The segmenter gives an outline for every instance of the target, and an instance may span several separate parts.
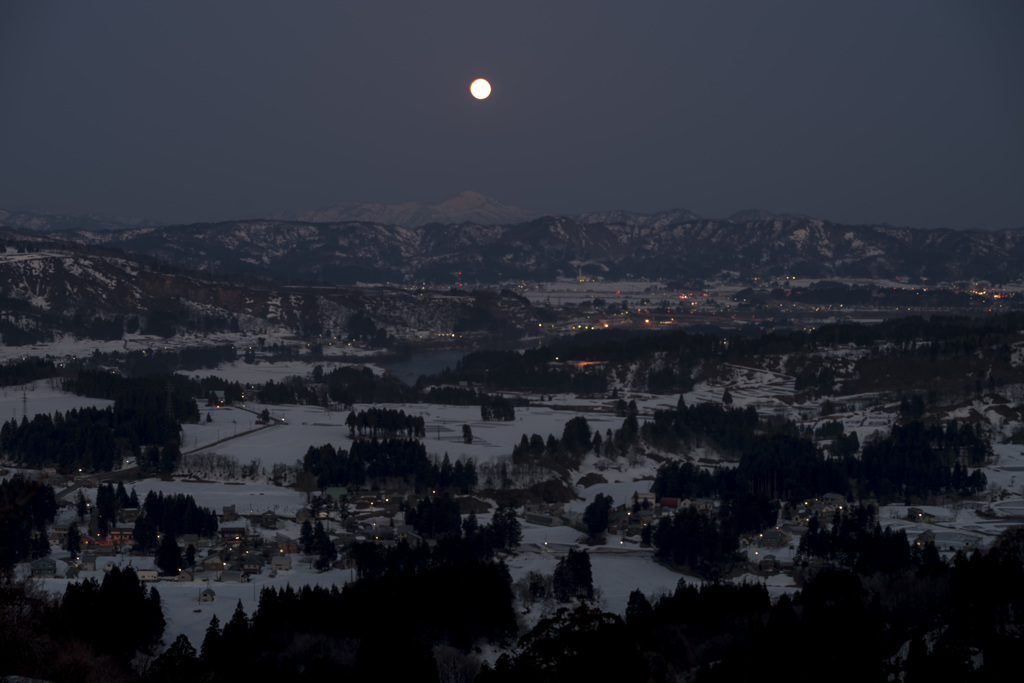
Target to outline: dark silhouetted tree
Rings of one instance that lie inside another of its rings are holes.
[[[165,576],[175,576],[179,573],[182,563],[182,559],[180,550],[173,535],[165,533],[157,550],[155,562]]]
[[[613,500],[611,496],[606,496],[598,492],[591,504],[584,510],[583,520],[587,530],[588,535],[592,538],[596,538],[606,531],[609,525],[609,518]]]

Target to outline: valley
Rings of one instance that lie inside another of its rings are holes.
[[[479,524],[489,524],[499,500],[516,500],[523,539],[514,551],[501,554],[515,584],[521,633],[554,615],[558,601],[532,598],[526,588],[532,577],[550,575],[570,548],[588,551],[593,574],[596,608],[624,617],[632,593],[639,589],[652,603],[676,590],[677,582],[702,586],[701,574],[659,561],[651,544],[642,542],[639,527],[618,521],[595,542],[582,528],[582,515],[596,496],[609,496],[612,510],[635,511],[635,495],[649,496],[660,467],[668,461],[690,462],[710,472],[737,467],[738,455],[706,441],[667,450],[643,440],[624,454],[594,451],[563,475],[518,469],[511,454],[524,435],[558,436],[572,418],[583,418],[593,433],[610,435],[622,426],[621,401],[636,405],[636,419],[645,424],[680,403],[721,405],[727,393],[730,408],[755,410],[762,420],[787,421],[810,434],[830,423],[870,445],[907,420],[906,394],[898,385],[853,394],[841,389],[844,379],[853,381],[856,366],[878,355],[879,347],[838,344],[811,354],[836,371],[839,382],[829,390],[799,390],[787,356],[760,356],[702,367],[687,390],[663,395],[644,390],[642,367],[632,363],[609,373],[609,393],[603,396],[562,393],[511,392],[507,394],[525,402],[511,422],[482,421],[479,407],[415,403],[386,403],[377,406],[424,418],[423,442],[429,459],[474,462],[479,488],[467,498]],[[259,402],[259,386],[322,373],[350,365],[307,350],[290,360],[275,360],[266,345],[251,362],[236,361],[192,373],[197,377],[212,374],[253,389],[257,398],[232,406],[204,406],[196,423],[183,425],[180,463],[169,477],[128,478],[123,483],[142,499],[152,492],[193,497],[199,506],[219,512],[231,508],[239,519],[221,526],[246,529],[248,547],[263,551],[299,537],[301,512],[308,509],[310,494],[294,489],[303,456],[310,447],[329,443],[339,449],[351,449],[354,442],[345,417],[365,406],[270,404]],[[989,548],[1000,534],[1019,525],[1024,511],[1024,452],[1021,384],[1015,375],[997,389],[969,387],[963,396],[948,394],[927,408],[928,418],[944,425],[954,420],[974,425],[990,444],[991,454],[978,469],[988,481],[985,489],[965,499],[952,495],[885,503],[878,508],[879,524],[913,539],[931,538],[947,561],[958,551]],[[312,556],[291,556],[288,570],[271,570],[268,563],[233,583],[218,569],[158,581],[167,621],[166,643],[183,633],[197,649],[212,615],[225,624],[239,604],[252,615],[265,588],[342,586],[357,579],[355,566],[340,560],[336,569],[317,570]],[[807,558],[796,551],[807,524],[778,511],[778,524],[788,541],[767,546],[756,533],[739,537],[741,561],[732,566],[727,582],[762,585],[774,599],[798,593]],[[349,509],[339,516],[328,511],[321,520],[341,552],[355,540],[389,537],[405,527],[405,511],[424,495],[396,485],[370,490],[350,490]],[[0,412],[17,420],[92,403],[58,390],[52,380],[5,388]],[[523,497],[522,492],[546,477],[560,479],[570,493],[557,501]],[[165,339],[141,337],[96,347],[94,354],[167,346]],[[153,555],[131,553],[126,546],[103,561],[140,570],[153,567]],[[85,357],[80,342],[70,341],[32,350],[56,359]],[[1024,340],[1012,343],[1009,367],[1016,372],[1024,360]],[[58,492],[80,477],[43,472]],[[56,574],[77,564],[55,544]],[[100,472],[85,479],[86,498],[95,504],[95,485],[105,479]],[[42,578],[45,589],[61,595],[68,579]],[[384,377],[371,352],[365,350],[364,366]],[[99,561],[95,568],[78,572],[79,579],[105,575]],[[57,524],[74,521],[72,509],[59,513]],[[212,587],[216,599],[200,603],[200,592]],[[673,514],[658,498],[654,514]],[[924,511],[927,521],[910,518],[910,510]],[[501,649],[481,655],[493,665]],[[814,439],[820,448],[832,449],[830,439]],[[224,547],[209,538],[209,553]],[[463,436],[466,426],[473,432],[471,443]],[[6,476],[21,471],[7,463]],[[190,339],[173,340],[184,347]]]
[[[235,225],[216,231],[217,239],[246,236],[223,253],[238,255],[258,235],[262,253],[242,262],[211,261],[211,234],[201,225],[157,248],[152,227],[116,236],[136,254],[77,238],[7,233],[1,260],[0,355],[10,376],[1,399],[4,484],[54,490],[54,517],[42,529],[9,544],[16,580],[28,580],[70,610],[66,597],[121,576],[158,590],[164,623],[157,639],[134,654],[134,670],[171,667],[170,655],[216,670],[225,662],[199,653],[209,639],[238,630],[292,591],[346,603],[412,570],[390,609],[435,612],[448,592],[402,593],[452,572],[472,571],[494,609],[465,619],[476,631],[451,649],[452,621],[432,622],[431,662],[455,662],[483,680],[494,667],[525,666],[552,623],[571,630],[596,618],[612,630],[626,623],[639,651],[666,657],[637,615],[651,613],[679,624],[678,602],[724,589],[750,595],[762,616],[807,599],[806,586],[845,572],[872,588],[899,622],[898,583],[912,572],[960,571],[967,556],[1003,557],[1020,527],[1024,500],[1024,325],[1020,278],[935,280],[929,273],[864,278],[836,266],[812,273],[787,261],[753,274],[724,268],[667,279],[645,265],[627,280],[565,250],[570,236],[591,239],[602,231],[566,220],[531,223],[539,252],[517,251],[513,261],[527,265],[560,250],[560,262],[491,283],[460,269],[419,284],[368,266],[375,258],[354,248],[372,282],[339,285],[348,276],[315,276],[280,261],[265,246],[322,235],[323,226]],[[218,524],[218,532],[168,531],[159,500],[193,506]],[[344,643],[370,647],[376,639],[354,626],[332,644],[337,671],[363,665]],[[911,632],[886,632],[886,666],[900,669]],[[493,226],[460,235],[467,249],[502,232]],[[801,218],[770,219],[803,241]],[[79,435],[67,436],[72,419],[118,426],[79,426]],[[416,232],[393,226],[395,246]],[[709,660],[696,655],[671,667],[696,666]],[[492,573],[507,572],[506,597]],[[66,549],[74,533],[82,533],[77,553]],[[305,267],[324,246],[313,239]]]

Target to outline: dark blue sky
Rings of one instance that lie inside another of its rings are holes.
[[[0,4],[0,208],[133,216],[175,222],[239,218],[354,201],[437,203],[468,188],[535,211],[566,213],[605,209],[648,211],[684,207],[711,218],[748,208],[804,213],[841,222],[988,229],[1024,226],[1024,4],[1008,1],[881,0],[589,2],[192,2],[10,1]],[[494,95],[481,103],[470,98],[468,85],[477,75],[490,79]]]

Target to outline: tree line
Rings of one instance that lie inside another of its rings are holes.
[[[382,484],[389,479],[401,479],[405,484],[414,483],[416,490],[451,488],[461,493],[467,493],[475,486],[477,478],[475,463],[471,460],[457,460],[453,465],[446,453],[440,463],[427,457],[425,446],[416,439],[366,439],[354,441],[349,450],[337,449],[330,444],[309,447],[302,461],[303,471],[315,477],[316,486],[321,489],[333,486],[361,487],[373,484]]]
[[[136,551],[151,552],[156,549],[158,544],[158,534],[175,539],[184,534],[195,534],[201,537],[213,537],[218,529],[218,521],[215,512],[207,508],[199,506],[191,495],[178,493],[164,496],[162,492],[150,491],[147,495],[133,529],[133,538]]]
[[[405,433],[408,438],[425,437],[425,422],[422,416],[408,415],[402,410],[372,407],[358,412],[350,411],[345,423],[349,429],[351,438],[368,436],[375,439],[379,436],[395,436]]]
[[[54,521],[58,509],[53,486],[29,480],[19,473],[11,477],[0,480],[0,573],[20,562],[44,557],[51,552],[46,528]]]

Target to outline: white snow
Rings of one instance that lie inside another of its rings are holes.
[[[351,444],[344,423],[349,411],[330,411],[314,406],[267,406],[251,402],[243,408],[208,408],[200,402],[201,422],[184,427],[183,452],[212,452],[235,458],[241,466],[257,459],[268,473],[274,463],[294,465],[310,447],[330,443],[339,449]],[[567,420],[583,414],[594,431],[616,430],[623,421],[612,412],[612,402],[556,395],[529,408],[517,408],[514,422],[482,422],[478,407],[401,404],[385,406],[425,417],[425,446],[432,457],[473,458],[479,465],[507,459],[523,434],[560,435]],[[601,608],[622,614],[631,591],[638,588],[651,599],[674,590],[679,581],[699,581],[655,563],[651,550],[640,548],[635,539],[611,535],[598,547],[579,545],[582,533],[565,526],[547,527],[523,522],[523,546],[506,560],[515,581],[536,570],[549,575],[569,547],[588,547]],[[978,500],[958,505],[924,507],[937,517],[933,524],[908,521],[906,506],[885,506],[878,513],[883,525],[906,530],[911,541],[925,529],[933,530],[943,552],[986,545],[1023,515],[1024,446],[994,444],[995,461],[984,469],[990,483],[989,491]],[[212,615],[226,623],[239,600],[251,616],[263,587],[342,584],[353,579],[351,570],[319,573],[293,555],[293,568],[272,578],[266,573],[255,576],[250,584],[209,583],[216,593],[215,602],[199,604],[198,595],[208,582],[158,582],[167,620],[166,643],[182,632],[198,647]],[[257,481],[211,482],[147,479],[125,484],[143,498],[151,490],[192,495],[198,503],[219,513],[225,505],[234,505],[239,513],[272,511],[289,519],[305,502],[305,494],[271,484],[261,475]],[[816,414],[818,406],[791,406],[780,400],[791,385],[788,377],[767,371],[735,367],[731,375],[713,383],[703,383],[684,396],[689,405],[705,400],[719,401],[728,387],[737,406],[755,405],[759,411],[776,407],[783,415]],[[565,507],[571,512],[581,512],[597,493],[611,495],[616,505],[629,503],[634,492],[648,492],[658,464],[647,458],[634,465],[588,456],[582,471],[571,477],[574,484],[585,472],[599,472],[607,482],[575,489],[579,498]],[[40,381],[27,386],[0,388],[0,418],[6,419],[109,403],[62,393],[58,381]],[[192,374],[199,376],[215,375],[248,384],[307,374],[312,366],[299,362],[250,365],[241,362]],[[862,441],[874,430],[887,430],[894,416],[882,410],[866,408],[834,416],[850,426],[856,425]],[[641,421],[658,409],[673,406],[679,397],[624,393],[623,398],[637,400]],[[773,596],[796,589],[788,575],[749,574],[735,580],[763,583]],[[255,414],[265,409],[285,422],[257,430]],[[138,568],[152,566],[152,558],[122,555],[115,561]],[[70,344],[47,348],[47,353],[72,355],[92,352]],[[297,538],[299,525],[288,520],[280,530],[261,532],[272,539],[277,532]],[[45,579],[42,585],[56,593],[63,592],[67,579]],[[535,604],[523,621],[528,624],[540,618],[543,607]],[[467,445],[462,440],[462,424],[470,426],[475,440]],[[792,549],[769,550],[783,562],[792,558]],[[1008,434],[1015,424],[999,424],[1002,434]],[[65,552],[54,546],[53,557],[64,558]],[[328,372],[337,364],[327,361],[321,363]],[[479,515],[481,524],[489,522],[490,513]],[[81,576],[102,577],[102,569]],[[747,548],[750,558],[763,549]],[[978,404],[976,412],[991,414]]]

